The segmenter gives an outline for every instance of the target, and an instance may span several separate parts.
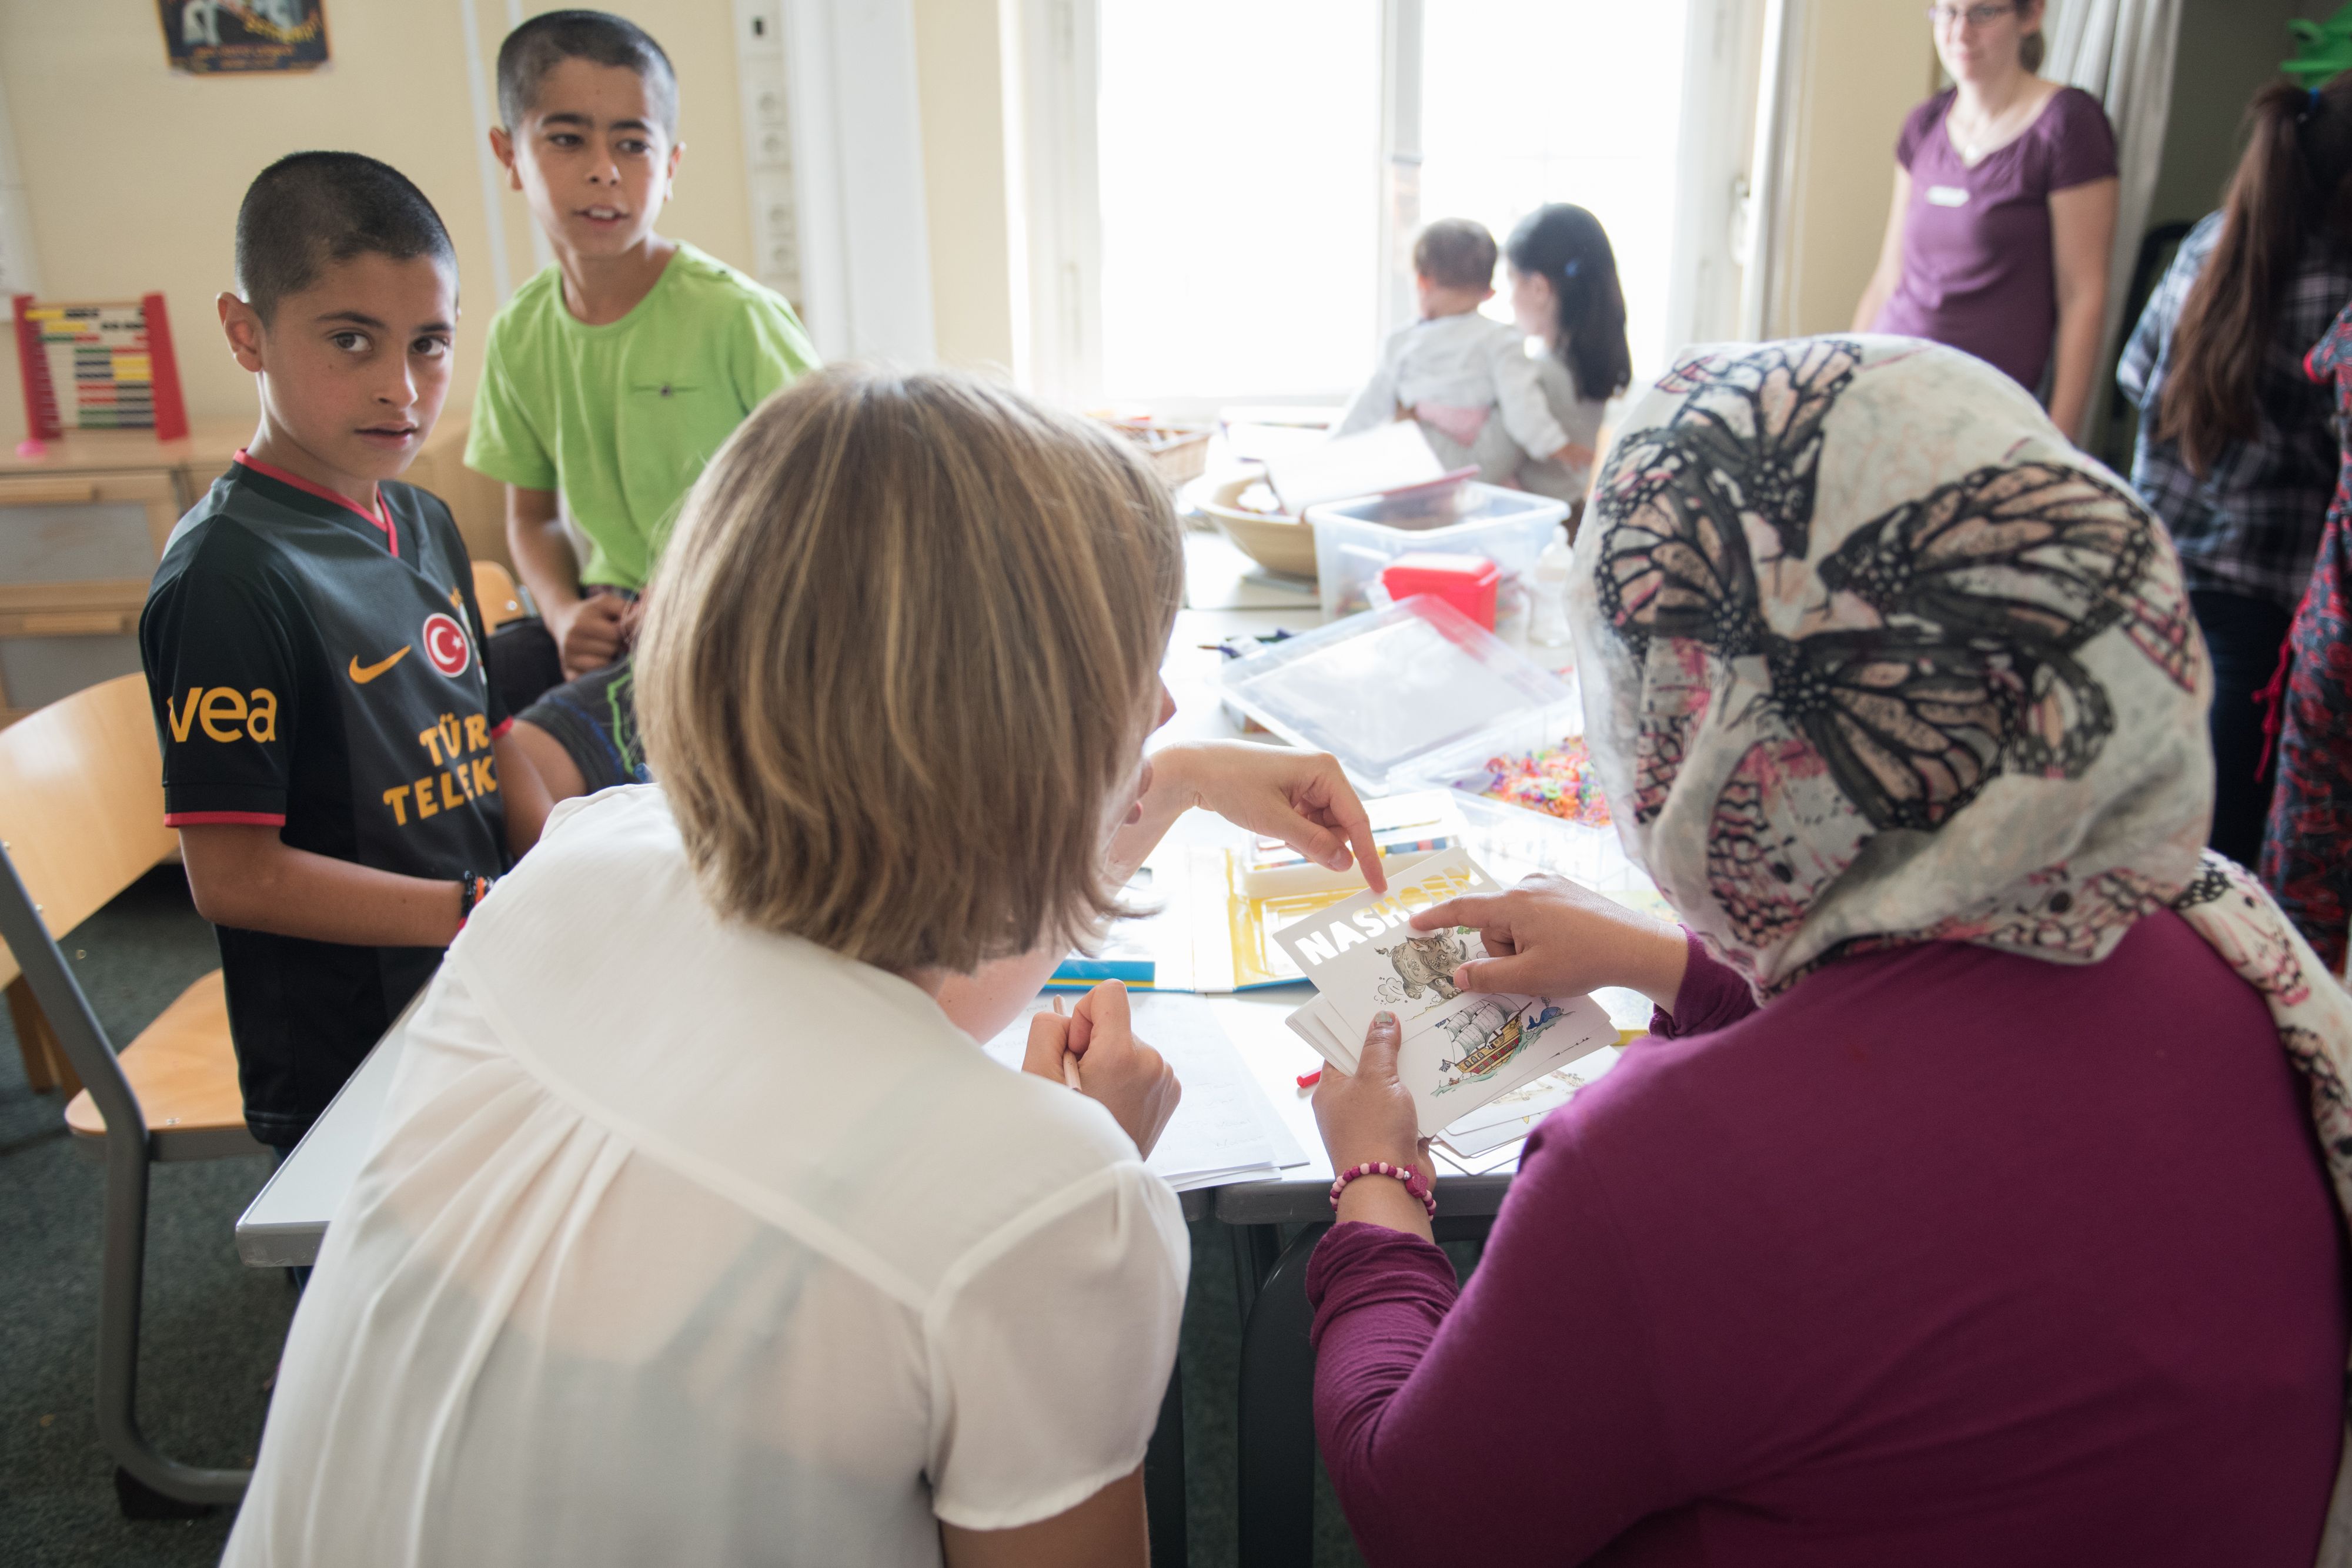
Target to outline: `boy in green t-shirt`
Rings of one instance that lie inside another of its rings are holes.
[[[785,299],[693,247],[654,232],[679,160],[676,77],[661,47],[631,22],[601,12],[569,10],[535,16],[507,37],[498,61],[501,128],[490,132],[492,146],[550,242],[557,261],[527,282],[493,320],[466,455],[467,465],[506,484],[508,544],[552,639],[566,680],[520,713],[516,733],[556,799],[646,778],[636,737],[627,658],[636,606],[684,497],[709,458],[753,407],[818,361]],[[559,511],[558,495],[592,549],[580,564]]]

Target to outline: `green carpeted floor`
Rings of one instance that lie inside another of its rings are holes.
[[[69,1144],[60,1124],[61,1097],[30,1092],[4,1014],[0,1017],[0,1563],[132,1568],[215,1563],[232,1520],[226,1511],[193,1521],[131,1522],[118,1513],[111,1463],[97,1436],[92,1409],[102,1167]],[[266,1412],[270,1376],[297,1299],[283,1271],[246,1270],[234,1254],[233,1221],[268,1175],[264,1160],[156,1166],[153,1175],[141,1388],[142,1422],[163,1450],[195,1463],[249,1464]],[[1183,1333],[1191,1561],[1195,1568],[1225,1568],[1236,1561],[1234,1391],[1239,1333],[1232,1253],[1222,1228],[1206,1221],[1194,1227],[1194,1269]],[[120,1042],[129,1039],[218,958],[208,928],[194,914],[176,867],[153,873],[73,934],[66,947],[102,1022]],[[1318,1476],[1317,1568],[1360,1563],[1334,1499]]]
[[[131,1522],[117,1511],[110,1460],[96,1432],[92,1402],[103,1169],[64,1134],[59,1094],[36,1095],[26,1087],[12,1030],[0,1022],[0,1563],[131,1565],[208,1563],[216,1561],[230,1521],[226,1514],[188,1521]],[[142,1339],[141,1416],[150,1437],[165,1453],[197,1463],[249,1464],[266,1411],[268,1382],[296,1299],[283,1271],[245,1270],[233,1249],[233,1221],[268,1174],[264,1158],[154,1167]],[[195,916],[176,866],[148,876],[70,936],[64,946],[101,1021],[119,1043],[130,1039],[195,978],[219,963],[209,927]]]

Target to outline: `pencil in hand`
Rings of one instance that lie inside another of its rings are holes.
[[[1060,1060],[1065,1084],[1073,1091],[1083,1092],[1083,1087],[1079,1073],[1077,1057],[1066,1049]],[[1052,999],[1052,1004],[1056,1016],[1065,1013],[1061,997],[1057,994]]]

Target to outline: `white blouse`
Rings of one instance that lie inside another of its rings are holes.
[[[934,1564],[938,1521],[993,1530],[1053,1517],[1141,1462],[1174,1355],[1190,1257],[1178,1202],[1099,1104],[992,1061],[912,983],[803,942],[719,922],[698,893],[663,793],[646,785],[560,807],[542,842],[474,915],[416,1015],[374,1149],[332,1225],[289,1335],[254,1479],[224,1560],[227,1564]]]

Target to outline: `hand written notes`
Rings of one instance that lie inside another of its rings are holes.
[[[457,715],[444,713],[436,723],[417,733],[418,743],[439,770],[383,791],[382,800],[393,812],[396,825],[404,826],[413,819],[419,821],[498,791],[488,719],[479,714],[466,716],[461,723]]]

